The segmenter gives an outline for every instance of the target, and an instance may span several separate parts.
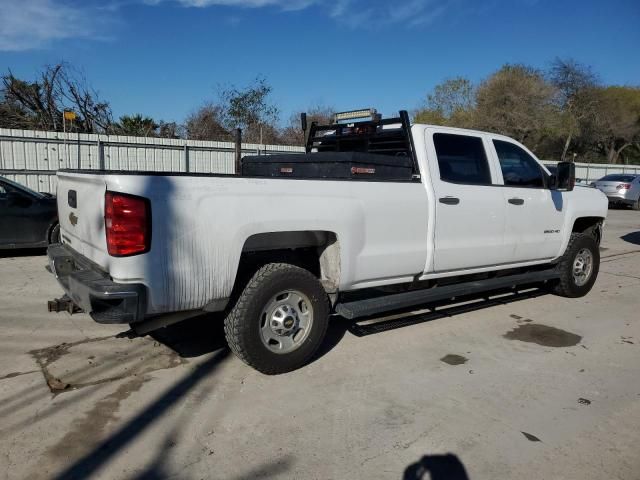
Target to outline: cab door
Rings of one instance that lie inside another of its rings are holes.
[[[486,151],[486,140],[483,134],[459,134],[446,130],[426,129],[429,170],[435,195],[435,215],[433,271],[442,272],[471,269],[504,263],[503,241],[505,225],[505,204],[502,188],[493,185],[498,179],[495,167],[489,160]]]
[[[561,192],[547,188],[547,176],[541,165],[532,154],[516,143],[505,138],[492,138],[491,143],[492,154],[500,167],[502,190],[506,207],[505,248],[504,254],[510,263],[544,260],[554,258],[559,254],[564,236],[562,231],[566,209],[566,196]]]

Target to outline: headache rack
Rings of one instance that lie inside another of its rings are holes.
[[[301,114],[302,128],[305,133],[305,148],[307,153],[340,152],[357,152],[388,156],[409,158],[413,166],[413,176],[419,179],[419,169],[417,163],[408,112],[401,109],[398,117],[388,118],[382,118],[375,109],[363,109],[346,112],[341,112],[334,115],[334,123],[329,125],[320,125],[313,121],[308,126],[306,114]]]

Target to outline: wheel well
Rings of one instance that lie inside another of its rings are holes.
[[[55,227],[59,225],[59,221],[56,219],[50,224],[47,230],[47,233],[46,237],[47,243],[51,243],[53,231],[54,231]]]
[[[305,269],[309,271],[321,280],[323,286],[328,293],[333,293],[337,291],[340,277],[340,263],[339,242],[335,233],[326,231],[287,231],[256,234],[248,238],[243,246],[236,283],[244,284],[259,268],[268,263],[289,263]]]
[[[602,238],[602,226],[604,219],[601,217],[583,217],[576,219],[573,226],[572,233],[582,233],[593,236],[598,244],[599,244]]]

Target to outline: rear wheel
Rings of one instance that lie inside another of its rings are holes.
[[[591,289],[596,280],[599,269],[600,258],[598,246],[595,239],[591,236],[580,233],[572,233],[570,240],[564,255],[558,265],[560,276],[559,282],[555,287],[555,293],[562,296],[574,298],[586,295]]]
[[[311,359],[323,341],[327,328],[330,309],[327,295],[317,278],[308,271],[293,265],[281,263],[272,263],[264,266],[255,273],[244,289],[225,321],[225,335],[232,351],[248,365],[265,374],[276,374],[288,372],[301,367]]]
[[[635,202],[631,204],[631,207],[632,209],[637,211],[640,210],[640,196]]]

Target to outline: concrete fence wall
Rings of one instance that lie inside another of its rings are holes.
[[[235,145],[231,142],[222,142],[89,134],[84,134],[23,130],[0,129],[0,175],[21,183],[37,191],[55,193],[56,182],[55,171],[61,168],[162,171],[173,172],[223,173],[235,173]],[[590,182],[610,173],[629,173],[640,174],[640,166],[605,164],[576,163],[576,176]],[[248,144],[242,144],[242,154],[296,153],[304,151],[303,147]],[[552,165],[556,162],[544,160],[545,164]]]
[[[222,142],[107,135],[0,129],[0,175],[21,183],[37,191],[55,193],[56,182],[55,171],[62,168],[163,171],[171,172],[234,173],[235,165],[235,144],[231,142]],[[247,144],[242,144],[242,155],[253,154],[294,153],[304,151],[303,147]]]

